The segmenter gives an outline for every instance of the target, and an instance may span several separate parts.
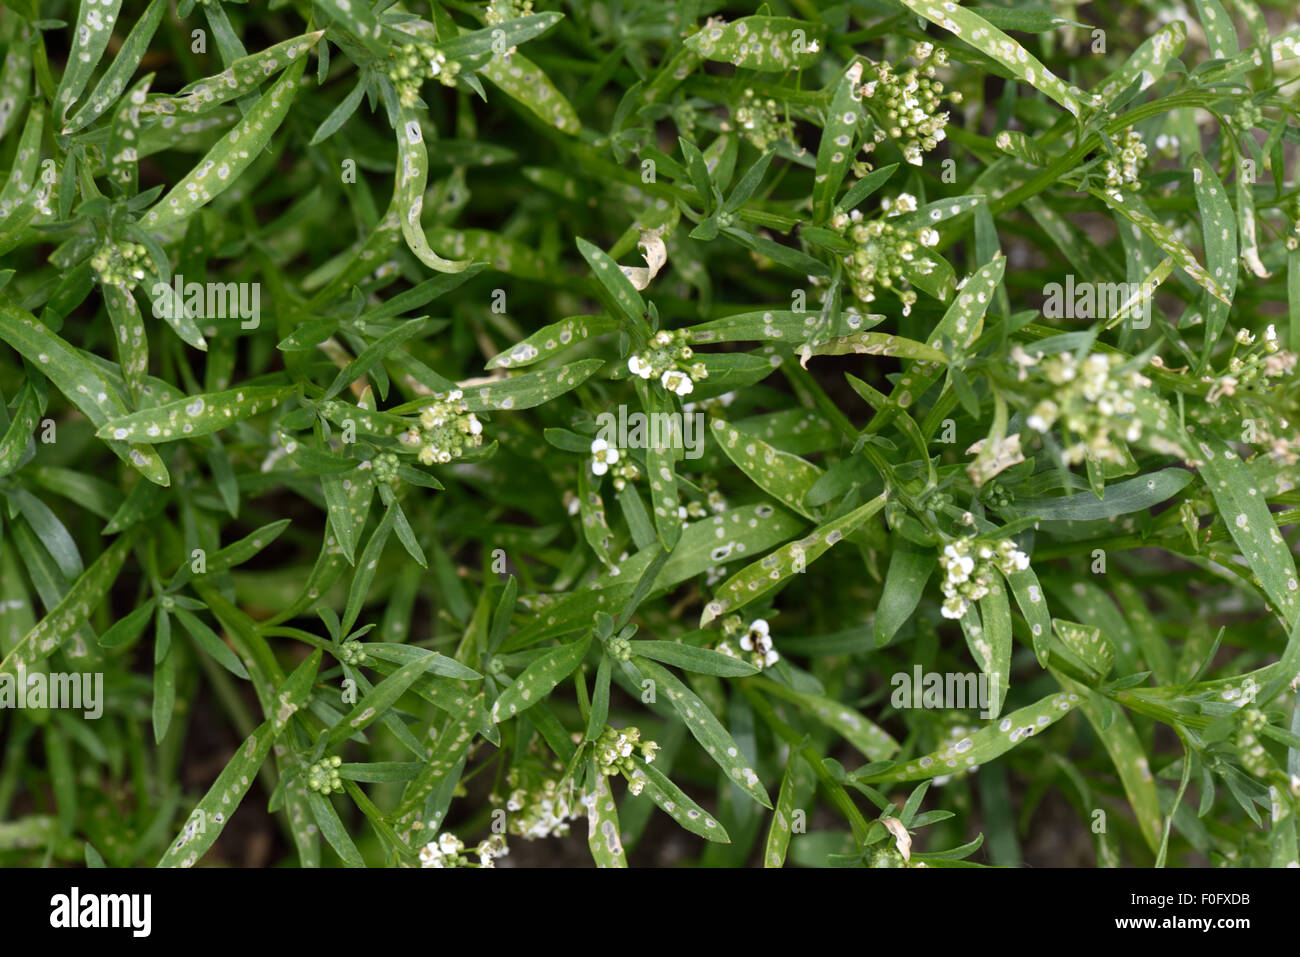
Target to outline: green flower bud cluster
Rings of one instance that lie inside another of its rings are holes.
[[[940,97],[944,90],[943,84],[935,78],[937,70],[947,64],[947,53],[927,41],[915,45],[908,55],[918,65],[900,73],[889,63],[873,63],[859,92],[879,127],[873,139],[862,147],[868,154],[887,137],[897,144],[910,165],[921,165],[923,153],[933,150],[945,137],[949,113],[940,109]],[[961,93],[951,92],[947,97],[954,105],[961,102]]]
[[[653,762],[655,752],[659,751],[659,745],[652,741],[641,742],[641,734],[638,728],[632,726],[617,731],[608,725],[594,743],[593,753],[600,773],[606,777],[621,773],[627,779],[630,793],[639,795],[644,786],[644,776],[634,776],[639,767],[633,753],[637,750],[646,763]]]
[[[1028,429],[1045,433],[1059,421],[1067,434],[1077,438],[1063,450],[1067,464],[1079,464],[1087,458],[1099,463],[1124,464],[1128,459],[1125,448],[1116,442],[1116,436],[1128,443],[1142,438],[1142,426],[1132,399],[1136,390],[1150,385],[1150,381],[1135,370],[1121,372],[1115,368],[1124,361],[1120,355],[1095,353],[1078,362],[1072,353],[1064,352],[1044,358],[1041,374],[1052,387],[1051,396],[1038,401],[1026,419]],[[1018,359],[1023,368],[1034,360]]]
[[[485,23],[489,26],[496,26],[509,20],[531,15],[533,11],[533,0],[490,0],[484,14]]]
[[[364,644],[354,638],[343,643],[339,651],[339,657],[346,664],[356,666],[364,664],[368,661],[368,657],[364,650]]]
[[[400,483],[398,472],[400,459],[393,453],[385,452],[375,457],[372,462],[372,466],[376,482],[389,485],[394,487]]]
[[[937,231],[928,226],[904,230],[885,220],[864,221],[860,210],[854,210],[849,213],[837,213],[831,220],[832,228],[851,241],[856,248],[844,259],[854,296],[862,303],[875,302],[878,288],[892,291],[904,305],[903,313],[907,316],[918,297],[904,276],[905,270],[913,269],[925,275],[934,267],[934,263],[926,257],[918,258],[918,253],[937,244],[940,238]],[[902,193],[882,205],[888,214],[894,216],[914,211],[918,207],[912,194]]]
[[[965,615],[972,601],[977,601],[987,595],[995,580],[994,569],[1008,574],[1029,569],[1029,557],[1017,548],[1012,540],[1004,539],[992,544],[975,542],[966,538],[959,538],[944,546],[937,562],[946,573],[942,589],[945,599],[940,609],[943,616],[952,619],[960,619]]]
[[[629,661],[632,655],[632,646],[630,641],[623,637],[619,636],[614,636],[609,639],[606,647],[610,655],[618,661]]]
[[[327,795],[331,793],[344,791],[337,768],[341,765],[342,761],[340,757],[335,755],[309,766],[307,773],[307,781],[309,788],[313,791]]]
[[[456,389],[421,410],[417,425],[413,425],[400,437],[403,444],[415,450],[421,463],[427,465],[448,463],[482,444],[482,425],[474,413],[469,412],[461,390]]]
[[[132,288],[146,276],[147,250],[142,244],[128,242],[116,242],[109,240],[91,257],[91,265],[100,283],[104,285],[121,286]]]
[[[759,150],[764,151],[771,145],[782,140],[794,143],[794,122],[779,107],[776,100],[769,98],[765,99],[755,93],[753,89],[746,88],[739,102],[732,109],[733,124],[724,125],[723,129],[735,128]]]
[[[646,380],[657,378],[665,389],[683,397],[693,391],[694,382],[708,377],[708,371],[701,361],[692,361],[694,354],[687,342],[689,334],[686,330],[661,330],[652,337],[648,348],[643,352],[631,355],[628,360],[629,372]]]
[[[1139,184],[1139,176],[1142,165],[1148,155],[1148,150],[1140,134],[1131,127],[1125,131],[1120,149],[1118,163],[1114,158],[1105,160],[1102,167],[1106,177],[1105,189],[1117,199],[1122,199],[1122,188],[1136,188]]]
[[[423,41],[404,43],[395,54],[388,68],[388,74],[398,92],[401,105],[405,107],[414,107],[419,98],[420,87],[424,80],[435,77],[446,86],[452,86],[459,71],[459,63],[454,61],[449,63],[444,55],[433,44]]]

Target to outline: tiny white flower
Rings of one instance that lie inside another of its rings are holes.
[[[686,374],[677,370],[666,370],[661,378],[661,383],[664,388],[680,396],[684,396],[693,392],[693,383],[690,377]]]

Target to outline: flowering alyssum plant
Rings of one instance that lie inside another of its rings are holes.
[[[508,867],[587,862],[600,866],[1297,866],[1300,862],[1300,584],[1295,555],[1300,518],[1300,243],[1294,94],[1300,39],[1285,3],[1073,5],[1068,20],[1023,3],[713,5],[497,0],[485,4],[13,2],[0,8],[0,865]],[[17,707],[18,682],[54,674],[104,678],[98,718],[47,699]]]

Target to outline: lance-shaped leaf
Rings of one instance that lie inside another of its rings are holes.
[[[158,862],[158,867],[189,867],[194,865],[216,841],[255,779],[277,735],[284,727],[289,717],[303,706],[309,696],[321,656],[316,652],[303,661],[278,689],[278,710],[276,716],[261,724],[243,743],[191,814],[186,825],[171,843]]]
[[[154,98],[147,103],[142,112],[162,115],[198,113],[232,100],[238,99],[254,91],[271,76],[305,55],[320,38],[325,31],[316,31],[279,42],[257,53],[234,60],[222,73],[201,79],[186,86],[178,95]]]
[[[305,58],[298,60],[258,101],[251,111],[211,148],[200,163],[150,209],[141,222],[146,229],[157,230],[183,221],[232,185],[265,147],[287,114],[306,63]]]
[[[463,59],[490,52],[497,48],[509,48],[532,40],[549,30],[563,18],[563,13],[549,11],[509,19],[486,28],[461,34],[441,44],[440,51],[449,59]]]
[[[882,494],[842,516],[825,523],[803,538],[789,543],[766,557],[748,565],[718,588],[712,601],[706,604],[700,620],[700,627],[705,627],[712,621],[763,597],[793,575],[800,573],[832,546],[851,534],[884,506],[886,497]]]
[[[167,442],[192,438],[213,433],[276,406],[295,392],[294,386],[247,386],[222,392],[198,395],[181,399],[156,407],[113,418],[103,424],[96,434],[101,438],[122,441]]]
[[[839,734],[870,760],[887,760],[898,751],[898,744],[889,734],[853,708],[831,698],[787,686],[762,677],[752,682],[767,693],[791,702],[819,721]]]
[[[20,465],[33,441],[33,434],[41,413],[39,394],[34,386],[28,381],[19,393],[13,419],[9,422],[0,441],[0,476],[8,475]]]
[[[1082,521],[1109,518],[1146,510],[1171,498],[1193,480],[1193,474],[1185,469],[1169,468],[1107,486],[1101,498],[1089,492],[1046,499],[1025,498],[1016,500],[1013,511],[1017,514],[1037,517],[1046,521]]]
[[[627,866],[626,855],[620,837],[616,803],[611,792],[608,778],[600,774],[593,761],[589,761],[588,777],[589,781],[587,792],[582,796],[582,801],[587,810],[588,824],[588,844],[597,867],[606,868],[623,868]]]
[[[86,355],[68,343],[15,304],[0,291],[0,338],[31,362],[97,427],[110,419],[126,414],[126,406],[115,388],[99,372]],[[166,467],[152,445],[141,443],[131,444],[110,440],[109,447],[156,485],[167,486],[170,480]]]
[[[833,338],[805,344],[798,349],[801,364],[806,366],[808,359],[815,356],[856,354],[889,356],[945,364],[949,357],[940,350],[904,337],[884,333],[862,332],[846,336]]]
[[[715,418],[712,423],[713,432],[725,454],[761,488],[785,505],[809,518],[813,517],[812,512],[802,504],[810,489],[824,473],[821,469],[801,457],[777,449],[756,436],[741,432],[723,420]]]
[[[122,0],[103,0],[99,4],[93,0],[81,0],[66,65],[54,97],[55,108],[60,110],[60,117],[66,117],[71,105],[78,99],[88,82],[110,39],[113,25],[117,22]]]
[[[82,129],[107,111],[123,92],[140,63],[167,8],[166,0],[151,0],[150,5],[135,23],[114,59],[80,109],[66,123],[63,131],[65,135]]]
[[[807,793],[812,783],[810,769],[798,753],[792,753],[783,776],[765,844],[763,856],[763,866],[767,868],[779,868],[784,866],[792,833],[796,803],[801,792]]]
[[[685,829],[712,842],[725,844],[730,843],[730,838],[725,829],[715,818],[697,804],[651,763],[641,761],[630,777],[643,785],[643,794],[648,796],[666,813]]]
[[[1051,633],[1051,617],[1046,598],[1036,575],[1031,568],[1012,572],[1005,577],[1022,616],[1030,628],[1032,644],[1040,664],[1046,664],[1047,640]]]
[[[329,732],[328,746],[333,747],[352,735],[360,731],[385,714],[419,677],[426,673],[434,659],[438,657],[436,652],[429,652],[402,665],[361,698],[347,715],[342,718]]]
[[[1221,439],[1204,433],[1197,443],[1201,456],[1199,471],[1213,497],[1227,529],[1254,575],[1256,581],[1283,620],[1290,626],[1300,620],[1300,607],[1296,604],[1300,590],[1294,558],[1282,535],[1249,467]]]
[[[634,655],[632,661],[642,673],[656,684],[682,718],[687,728],[709,755],[723,770],[731,781],[761,805],[771,808],[771,802],[756,772],[749,766],[743,753],[730,734],[704,702],[670,672],[657,663],[646,658]]]
[[[885,646],[914,612],[922,596],[926,584],[936,565],[935,555],[931,552],[906,547],[896,540],[873,623],[874,645],[879,648]]]
[[[978,14],[949,0],[900,0],[913,12],[948,31],[999,63],[1014,76],[1038,90],[1077,116],[1080,112],[1079,91],[1068,87],[1022,46]]]
[[[922,780],[970,769],[995,759],[1029,737],[1040,732],[1062,718],[1080,702],[1080,695],[1070,692],[1061,692],[1044,698],[1037,702],[1006,715],[977,732],[963,737],[942,749],[918,758],[909,759],[861,776],[863,783]]]
[[[544,699],[552,689],[576,669],[585,655],[592,639],[588,635],[576,641],[549,649],[531,663],[517,679],[501,693],[492,707],[490,714],[491,722],[498,723],[512,717]]]
[[[685,328],[691,343],[737,341],[802,340],[814,331],[818,323],[819,314],[815,312],[796,312],[785,310],[765,310],[734,315]]]
[[[576,241],[579,251],[591,268],[593,274],[623,314],[635,325],[643,321],[646,311],[645,302],[628,277],[613,259],[597,246],[579,237]]]
[[[616,331],[621,327],[615,319],[595,314],[594,316],[575,316],[547,325],[509,349],[498,354],[488,361],[485,368],[515,368],[531,364],[551,356],[574,344],[583,342],[593,337]]]
[[[1143,231],[1166,253],[1199,285],[1217,299],[1230,303],[1231,299],[1221,284],[1197,261],[1192,253],[1175,235],[1173,229],[1156,220],[1139,197],[1132,193],[1119,194],[1090,187],[1092,194]]]
[[[1230,303],[1235,296],[1237,281],[1237,230],[1232,207],[1222,183],[1212,167],[1198,154],[1192,158],[1193,185],[1200,217],[1205,250],[1206,268],[1223,289],[1228,301],[1211,296],[1207,300],[1205,342],[1202,354],[1208,358],[1227,321]]]
[[[710,23],[685,41],[685,48],[707,60],[730,63],[737,67],[763,72],[783,72],[805,68],[815,63],[820,56],[820,45],[824,37],[824,25],[797,19],[759,15],[746,17],[727,23]]]
[[[474,381],[463,382],[463,397],[470,411],[505,411],[529,409],[544,404],[582,384],[604,365],[604,360],[596,358],[582,360],[552,369],[545,369],[494,380],[486,383]]]
[[[813,188],[813,207],[815,223],[825,224],[832,210],[835,197],[850,163],[854,161],[858,137],[868,118],[860,103],[861,98],[857,88],[861,82],[863,63],[855,59],[847,68],[835,88],[819,145]]]
[[[1094,95],[1107,103],[1125,91],[1137,81],[1141,80],[1140,91],[1149,88],[1164,74],[1168,62],[1181,54],[1186,40],[1186,25],[1180,18],[1161,27],[1137,47],[1120,68],[1105,81],[1094,89]]]
[[[681,450],[667,437],[661,437],[660,441],[646,449],[647,476],[652,513],[659,541],[666,551],[672,552],[680,539],[683,524],[677,506],[678,491],[676,465],[681,456]],[[651,421],[673,421],[661,417],[674,415],[676,405],[669,394],[656,383],[650,382],[641,391],[645,398],[645,407]]]
[[[695,673],[726,677],[742,677],[757,673],[759,669],[745,660],[718,652],[682,643],[654,640],[642,640],[634,643],[633,647],[636,654]]]
[[[49,656],[87,621],[90,613],[105,597],[118,576],[137,534],[136,529],[120,536],[92,563],[48,614],[18,642],[0,664],[0,675],[16,675],[19,667],[27,668]]]
[[[455,273],[463,271],[471,264],[471,260],[450,261],[432,251],[421,222],[421,217],[428,174],[428,154],[417,112],[411,108],[402,108],[396,132],[398,155],[393,203],[398,210],[402,233],[412,253],[430,268],[443,273]]]
[[[25,23],[19,23],[12,28],[9,45],[3,63],[0,67],[0,138],[6,136],[13,125],[22,114],[21,105],[28,102],[32,71],[32,42],[33,30]]]
[[[420,335],[426,329],[423,317],[402,323],[365,347],[348,365],[341,369],[324,395],[322,399],[330,399],[337,395],[347,386],[368,373],[386,357],[408,341]],[[376,382],[376,389],[382,397],[385,393],[386,379]]]
[[[568,134],[577,134],[582,126],[573,107],[542,69],[517,52],[508,56],[495,55],[482,72],[492,83],[543,121]]]

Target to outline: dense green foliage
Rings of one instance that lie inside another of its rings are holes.
[[[486,866],[569,862],[575,844],[597,864],[933,866],[992,864],[1296,865],[1300,764],[1296,349],[1300,349],[1300,195],[1295,184],[1300,31],[1258,0],[962,6],[937,0],[775,0],[757,7],[709,2],[278,0],[266,3],[9,0],[0,11],[0,863]],[[102,675],[96,707],[52,706],[59,676]]]

